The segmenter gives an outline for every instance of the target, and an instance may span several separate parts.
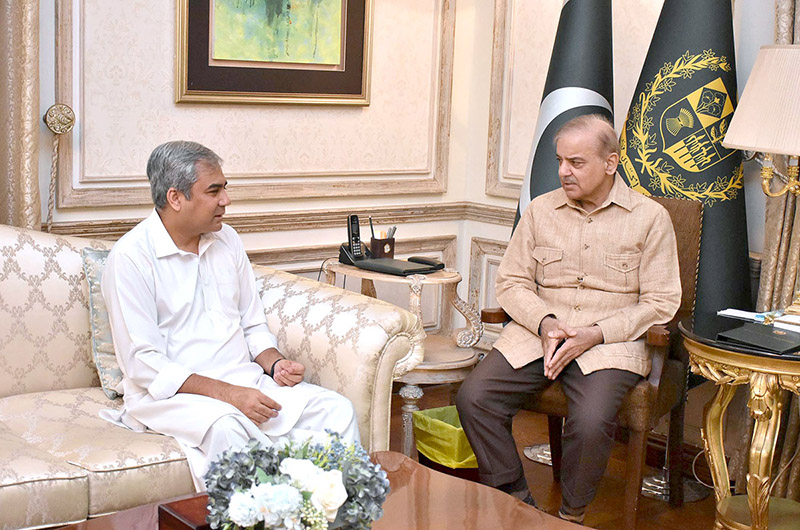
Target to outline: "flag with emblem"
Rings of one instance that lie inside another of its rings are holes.
[[[613,67],[611,0],[568,0],[562,8],[541,102],[531,151],[521,191],[516,221],[534,197],[553,190],[559,187],[558,166],[553,138],[558,129],[569,120],[584,114],[603,114],[613,123]]]
[[[744,309],[751,308],[747,234],[741,156],[739,151],[726,149],[721,144],[735,108],[737,95],[731,4],[730,0],[665,0],[620,138],[621,151],[619,172],[632,188],[644,194],[702,201],[704,212],[695,314],[710,314],[729,307]]]

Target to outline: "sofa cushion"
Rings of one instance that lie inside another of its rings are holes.
[[[115,354],[108,312],[101,290],[102,276],[109,250],[87,248],[82,249],[83,265],[88,285],[92,356],[96,366],[101,385],[105,393],[110,399],[114,399],[122,395],[122,372]]]
[[[194,488],[188,465],[176,441],[169,437],[153,433],[137,433],[110,423],[100,418],[98,414],[101,409],[121,406],[121,399],[110,402],[99,387],[17,395],[0,399],[0,419],[9,431],[41,450],[84,471],[88,479],[89,497],[88,513],[90,517],[192,492]]]
[[[46,452],[31,445],[20,437],[8,431],[5,425],[0,424],[0,505],[2,512],[0,519],[0,529],[32,528],[47,525],[61,525],[83,520],[87,517],[88,499],[88,481],[86,473],[82,470],[66,463]]]

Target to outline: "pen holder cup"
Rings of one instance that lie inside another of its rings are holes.
[[[395,238],[390,238],[378,239],[372,238],[370,241],[370,252],[373,258],[394,258]]]

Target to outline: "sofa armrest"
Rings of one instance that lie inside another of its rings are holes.
[[[295,275],[254,264],[254,272],[270,330],[276,335],[281,353],[306,365],[306,380],[338,392],[350,399],[356,409],[363,445],[369,452],[388,450],[392,381],[412,369],[422,361],[424,332],[420,321],[410,312],[388,303]]]

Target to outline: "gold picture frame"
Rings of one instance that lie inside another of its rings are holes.
[[[175,103],[300,104],[343,105],[369,106],[371,52],[372,0],[341,0],[340,58],[323,64],[251,60],[220,60],[214,57],[211,50],[214,37],[215,0],[178,0],[176,21],[176,66]],[[282,2],[266,3],[271,0],[237,0],[234,4],[238,10],[250,9],[245,15],[271,17],[270,22],[276,25],[276,9],[286,28],[293,28],[291,14]],[[286,38],[288,51],[288,29]]]

